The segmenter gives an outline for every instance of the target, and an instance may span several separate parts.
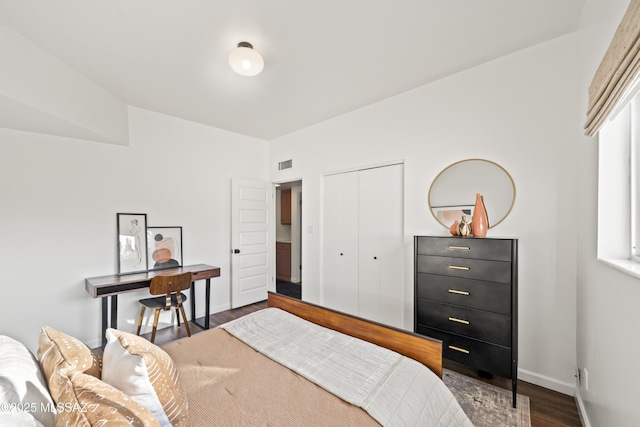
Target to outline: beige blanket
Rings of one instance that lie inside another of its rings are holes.
[[[468,427],[472,425],[450,390],[436,375],[425,366],[414,360],[380,346],[328,329],[276,308],[268,308],[247,315],[221,326],[231,334],[258,351],[344,400],[367,411],[380,424],[391,427],[423,426],[442,427]]]
[[[292,426],[311,425],[334,426],[376,426],[380,425],[363,410],[345,402],[299,375],[275,362],[238,340],[222,329],[212,329],[162,347],[176,362],[189,402],[188,426]]]

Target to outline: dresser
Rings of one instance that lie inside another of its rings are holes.
[[[443,357],[479,370],[507,378],[512,379],[513,407],[516,403],[518,330],[517,323],[517,239],[468,238],[425,236],[414,236],[415,332],[424,335],[443,340]]]

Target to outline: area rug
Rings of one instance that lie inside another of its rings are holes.
[[[469,418],[476,427],[505,427],[509,426],[518,427],[531,427],[529,398],[517,393],[516,408],[512,408],[512,392],[463,375],[444,368],[443,373],[443,380],[452,392]]]

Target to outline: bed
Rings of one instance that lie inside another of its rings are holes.
[[[137,336],[117,330],[109,330],[102,360],[77,340],[45,326],[41,334],[37,362],[41,368],[40,379],[49,396],[39,396],[46,404],[38,404],[38,409],[55,409],[44,414],[24,408],[35,409],[34,394],[22,396],[22,403],[13,404],[11,411],[0,412],[0,425],[4,416],[33,415],[33,426],[78,425],[203,426],[207,425],[242,426],[288,426],[311,425],[334,426],[418,425],[433,426],[468,426],[472,425],[442,380],[442,342],[388,327],[277,294],[268,293],[268,307],[220,326],[171,343],[160,348]],[[0,345],[0,362],[4,350]]]

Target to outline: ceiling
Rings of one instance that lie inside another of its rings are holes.
[[[32,41],[128,104],[265,140],[270,140],[417,87],[484,62],[576,30],[584,0],[315,0],[102,0],[0,0],[0,22]],[[259,76],[245,77],[234,74],[227,64],[227,54],[241,41],[250,42],[264,57],[265,69]]]

